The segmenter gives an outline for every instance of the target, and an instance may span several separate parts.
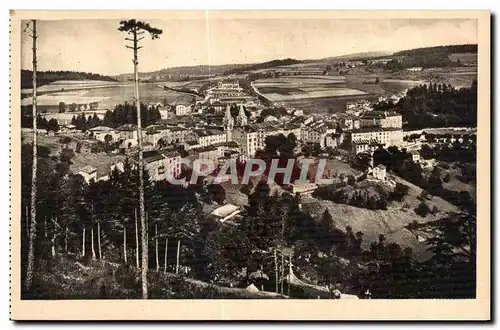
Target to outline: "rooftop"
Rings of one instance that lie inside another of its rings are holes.
[[[372,111],[365,114],[360,118],[363,119],[378,119],[396,116],[402,116],[402,115],[394,111],[385,111],[387,112],[381,111]]]
[[[115,129],[110,127],[104,126],[99,126],[89,129],[89,131],[94,131],[92,132],[101,131],[106,131],[111,132],[116,131]]]
[[[132,131],[137,130],[137,126],[134,124],[127,124],[123,125],[117,128],[118,131]]]
[[[85,166],[81,168],[80,168],[79,172],[82,172],[88,174],[92,174],[92,173],[97,171],[97,169],[95,167],[88,165],[86,166]]]
[[[215,215],[217,217],[221,218],[225,218],[239,211],[239,207],[235,205],[231,204],[227,204],[225,205],[220,207],[211,212],[211,215]]]
[[[402,129],[400,128],[390,128],[372,127],[365,127],[363,128],[355,129],[350,132],[354,134],[357,133],[367,133],[374,132],[393,131],[402,131]]]

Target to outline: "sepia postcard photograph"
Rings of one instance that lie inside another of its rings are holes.
[[[22,11],[11,10],[11,188],[11,320],[490,320],[490,13],[486,11]]]

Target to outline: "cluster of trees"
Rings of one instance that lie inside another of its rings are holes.
[[[465,88],[456,89],[449,85],[432,83],[428,85],[422,85],[409,89],[406,96],[400,99],[395,106],[397,111],[403,115],[403,119],[407,128],[417,129],[429,127],[477,127],[477,83],[475,80],[469,88]]]
[[[273,116],[279,119],[280,118],[287,115],[287,112],[285,108],[281,107],[272,107],[270,108],[263,109],[259,117],[258,119],[257,117],[257,122],[263,122],[265,118],[269,116]]]
[[[280,66],[284,66],[289,65],[301,63],[301,61],[290,58],[286,58],[286,59],[277,60],[273,60],[266,62],[256,64],[252,64],[246,65],[242,67],[238,67],[233,69],[231,69],[225,72],[224,75],[237,74],[255,70],[259,70],[271,68]]]
[[[113,111],[110,110],[106,111],[104,118],[100,119],[96,114],[86,117],[83,113],[72,117],[71,124],[76,126],[76,129],[84,131],[99,126],[103,126],[116,128],[126,124],[137,124],[137,111],[134,104],[130,104],[126,102],[122,104],[117,105]],[[156,123],[161,119],[161,115],[157,107],[148,107],[141,103],[141,122],[142,126],[148,126]]]
[[[397,183],[397,184],[394,190],[388,193],[380,189],[375,193],[370,193],[365,189],[356,189],[354,177],[350,183],[349,181],[345,184],[354,186],[354,191],[351,189],[345,189],[345,185],[335,185],[321,186],[313,192],[313,197],[332,201],[336,203],[350,205],[352,206],[374,210],[386,210],[390,201],[402,201],[409,191],[409,187],[403,184]]]
[[[127,159],[124,163],[123,172],[116,170],[112,171],[108,181],[103,181],[86,183],[82,176],[71,173],[69,167],[74,153],[62,152],[59,158],[50,157],[47,151],[39,148],[37,199],[37,222],[35,243],[37,254],[35,269],[46,266],[55,258],[62,255],[75,258],[83,262],[104,258],[110,261],[139,266],[140,252],[138,241],[138,174],[135,166]],[[204,218],[201,214],[200,203],[221,202],[225,200],[225,192],[219,187],[196,184],[187,188],[162,182],[154,183],[149,181],[148,174],[144,172],[146,185],[145,196],[148,224],[150,260],[154,260],[149,267],[174,272],[176,256],[178,252],[184,266],[196,267],[193,252],[198,241]],[[28,219],[31,189],[31,161],[32,145],[22,144],[22,219]],[[23,261],[27,258],[28,221],[22,221]]]
[[[287,137],[283,134],[268,136],[265,140],[265,147],[264,151],[272,153],[274,155],[278,155],[285,159],[290,159],[294,158],[294,150],[297,145],[297,138],[294,133],[290,133]]]
[[[313,193],[313,197],[329,200],[341,204],[345,204],[357,207],[370,209],[373,210],[379,209],[386,210],[388,205],[387,200],[383,194],[369,194],[366,190],[364,191],[356,189],[354,192],[350,193],[344,189],[337,187],[334,185],[329,185],[320,187]]]
[[[300,209],[300,198],[296,196],[271,194],[269,185],[261,182],[247,191],[249,203],[237,220],[238,226],[222,225],[201,212],[203,203],[222,202],[223,198],[220,187],[206,187],[198,183],[187,188],[160,182],[146,185],[145,196],[148,224],[150,268],[163,272],[189,271],[190,276],[206,281],[246,286],[251,281],[258,281],[250,275],[258,270],[267,275],[258,283],[270,291],[279,290],[275,286],[277,273],[273,255],[275,250],[292,249],[295,272],[312,272],[311,277],[321,284],[334,284],[344,292],[362,292],[369,287],[373,298],[474,297],[473,257],[462,258],[474,253],[470,240],[458,240],[473,223],[466,215],[472,208],[435,226],[445,226],[443,233],[430,243],[436,257],[424,263],[417,262],[410,250],[385,241],[384,235],[367,249],[363,248],[363,232],[353,232],[351,228],[337,228],[327,211],[319,221]],[[51,261],[62,255],[74,256],[81,261],[100,258],[134,267],[140,266],[136,219],[138,181],[136,169],[126,162],[123,173],[114,170],[108,181],[86,184],[82,177],[69,172],[70,154],[55,160],[40,150],[39,169],[37,232],[36,248],[38,252],[35,261],[37,267],[50,267]],[[30,194],[30,145],[24,144],[22,151],[22,190],[23,220],[27,216]],[[23,240],[27,240],[27,226],[23,226]],[[23,244],[23,258],[26,258],[26,244]],[[35,281],[34,290],[43,290]],[[450,244],[457,248],[445,249]]]
[[[457,141],[452,144],[444,144],[436,145],[432,147],[427,144],[423,144],[420,153],[423,159],[435,159],[440,161],[449,162],[471,163],[475,163],[477,154],[476,145],[474,144],[462,144]]]
[[[37,85],[40,86],[56,81],[63,80],[89,80],[112,81],[117,81],[116,79],[106,76],[94,73],[71,71],[37,71]],[[21,70],[21,88],[33,88],[32,81],[33,71],[29,70]]]
[[[53,119],[48,120],[40,115],[38,115],[37,118],[37,128],[55,132],[59,131],[59,125],[56,119],[52,118]],[[32,115],[28,114],[23,114],[21,117],[21,127],[24,128],[32,128],[33,126],[33,119]]]
[[[440,46],[426,47],[407,50],[399,51],[393,54],[393,56],[412,56],[416,55],[423,56],[429,56],[437,53],[440,54],[446,54],[446,58],[448,54],[463,53],[477,53],[478,48],[477,44],[464,44],[462,45],[456,45]]]
[[[71,112],[75,112],[79,110],[94,110],[98,108],[98,102],[91,102],[88,104],[80,104],[74,103],[74,102],[67,105],[66,103],[61,101],[58,105],[58,112],[61,113],[65,113],[67,109]]]
[[[460,60],[452,61],[449,57],[450,54],[461,53],[477,53],[477,45],[455,45],[453,46],[442,46],[421,48],[397,52],[392,55],[395,57],[384,65],[380,64],[384,69],[392,71],[398,71],[406,68],[415,67],[431,68],[438,67],[445,67],[460,66],[461,64]]]
[[[422,168],[411,160],[411,155],[404,150],[400,150],[393,146],[386,149],[382,148],[377,149],[373,155],[374,165],[382,164],[386,166],[388,171],[392,171],[401,177],[418,186],[424,189],[431,194],[442,198],[459,207],[469,207],[473,203],[472,197],[468,191],[457,192],[443,188],[443,180],[441,171],[439,167],[435,167],[431,174],[427,178],[424,174]],[[475,170],[475,166],[471,166],[470,171]],[[468,173],[474,178],[476,173]]]
[[[463,141],[462,143],[466,145],[475,145],[477,138],[477,134],[453,134],[449,133],[443,134],[428,133],[424,131],[420,134],[413,134],[402,137],[404,141],[413,141],[420,138],[423,134],[427,142],[433,143],[437,141],[437,139],[443,138],[446,139],[446,142],[451,142],[452,137],[457,140],[461,138]]]

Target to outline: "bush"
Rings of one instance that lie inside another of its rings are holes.
[[[422,217],[426,217],[430,212],[431,211],[427,204],[426,203],[422,201],[416,209],[415,207],[415,213],[420,216]]]
[[[444,182],[448,183],[451,179],[451,177],[450,173],[446,173],[444,177],[443,178],[443,182]]]
[[[72,140],[71,138],[67,136],[63,136],[63,138],[62,136],[59,142],[62,144],[67,144],[71,142]]]
[[[407,194],[409,190],[409,187],[403,184],[399,183],[397,183],[395,188],[393,192],[391,192],[389,196],[389,200],[395,200],[401,202],[403,199]]]
[[[139,270],[128,265],[121,265],[114,271],[114,277],[117,283],[121,284],[124,288],[129,289],[135,289],[141,287],[141,279]]]

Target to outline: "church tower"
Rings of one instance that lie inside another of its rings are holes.
[[[243,105],[240,105],[239,112],[236,118],[236,122],[237,126],[241,126],[239,127],[245,126],[248,124],[248,120],[244,110]]]
[[[234,127],[234,120],[232,116],[231,115],[230,107],[231,106],[227,105],[225,115],[223,121],[223,126],[226,133],[226,140],[227,142],[232,141],[232,131]]]

